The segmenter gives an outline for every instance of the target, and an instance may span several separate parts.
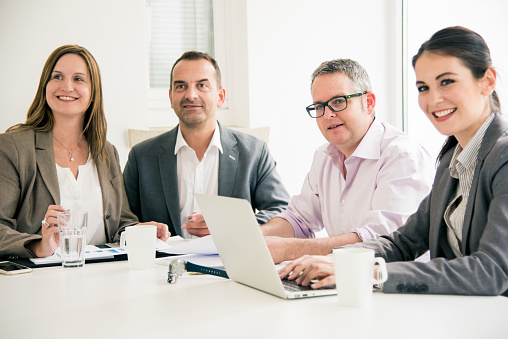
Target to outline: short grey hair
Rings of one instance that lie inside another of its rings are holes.
[[[371,84],[369,76],[366,70],[356,61],[349,59],[336,59],[334,60],[326,61],[321,64],[312,74],[311,79],[311,90],[314,81],[316,77],[323,75],[338,73],[343,73],[349,77],[352,80],[355,91],[360,92],[367,91],[371,91]]]

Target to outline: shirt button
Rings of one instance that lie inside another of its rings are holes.
[[[342,201],[341,199],[341,204],[344,205],[346,204],[346,200],[344,198]]]

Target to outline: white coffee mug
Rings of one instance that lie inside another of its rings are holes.
[[[154,225],[135,225],[126,227],[124,231],[121,234],[120,243],[120,247],[126,249],[128,258],[129,267],[133,269],[147,269],[153,267],[155,263],[156,243],[157,227]]]
[[[385,282],[388,277],[385,260],[379,257],[375,257],[374,251],[370,249],[356,248],[340,248],[333,251],[334,266],[336,281],[337,292],[340,304],[344,306],[359,307],[368,306],[371,301],[373,288],[373,284]],[[378,263],[380,272],[381,280],[374,279],[374,266]]]

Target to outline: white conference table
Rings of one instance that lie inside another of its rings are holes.
[[[21,338],[202,338],[458,338],[508,338],[508,298],[394,294],[374,293],[371,307],[364,309],[341,307],[336,296],[321,297],[298,300],[284,300],[223,278],[205,275],[182,275],[175,284],[167,284],[167,266],[157,265],[149,270],[130,270],[126,261],[89,264],[79,269],[67,269],[56,267],[34,269],[32,273],[10,276],[0,276],[0,339]]]

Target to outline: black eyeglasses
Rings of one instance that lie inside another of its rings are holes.
[[[330,110],[334,112],[338,112],[347,109],[347,99],[361,96],[367,93],[368,91],[357,93],[344,96],[338,96],[333,98],[326,102],[321,103],[317,103],[307,106],[306,109],[308,113],[311,118],[318,118],[324,115],[325,111],[325,107],[328,106]]]

